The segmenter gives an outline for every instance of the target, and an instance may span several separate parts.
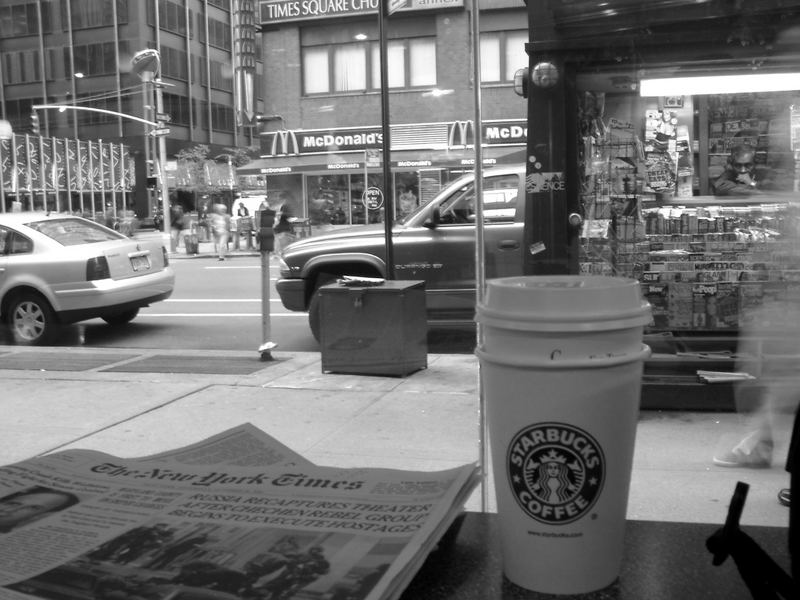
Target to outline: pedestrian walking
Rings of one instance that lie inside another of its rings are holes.
[[[230,230],[231,219],[227,212],[227,207],[223,204],[216,204],[213,208],[211,215],[211,224],[214,237],[215,247],[219,261],[224,261],[226,256],[228,242]]]

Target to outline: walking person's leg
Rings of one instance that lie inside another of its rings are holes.
[[[219,237],[218,246],[218,260],[222,261],[225,260],[226,253],[228,240],[227,232],[223,232]]]

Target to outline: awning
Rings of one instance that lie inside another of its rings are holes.
[[[363,171],[365,167],[365,157],[363,153],[332,154],[322,154],[274,157],[257,159],[237,169],[237,176],[253,175],[280,175],[309,172]],[[455,150],[399,150],[391,152],[391,170],[410,170],[434,168],[448,168],[474,165],[474,151],[468,148]],[[484,166],[490,166],[494,164],[509,164],[524,162],[526,150],[524,146],[515,145],[502,147],[494,146],[484,148],[483,152]],[[380,171],[381,165],[367,165],[368,171]]]

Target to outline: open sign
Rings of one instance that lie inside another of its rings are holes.
[[[367,209],[372,210],[376,210],[383,207],[384,199],[382,191],[376,187],[369,187],[362,196],[362,199]]]

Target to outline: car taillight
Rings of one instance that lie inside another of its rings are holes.
[[[89,259],[86,266],[86,277],[88,281],[110,278],[110,272],[107,260],[106,260],[105,256],[100,256]]]
[[[162,247],[162,252],[163,256],[164,264],[165,267],[169,265],[169,262],[168,253],[165,247],[163,245]]]

